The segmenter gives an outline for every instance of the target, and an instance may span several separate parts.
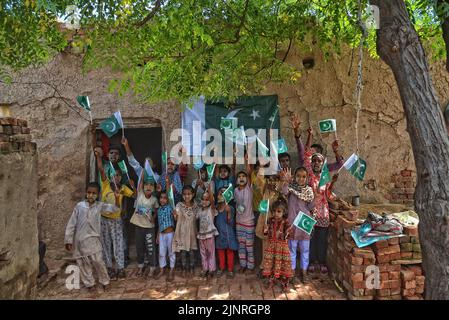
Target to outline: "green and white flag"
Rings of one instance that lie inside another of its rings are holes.
[[[167,162],[168,158],[167,151],[164,151],[162,154],[162,165],[165,166],[165,171],[167,174],[168,169],[167,168]]]
[[[228,204],[233,198],[233,193],[234,193],[232,184],[230,184],[227,188],[222,194],[224,198],[226,203]]]
[[[278,95],[272,95],[270,96],[246,96],[240,97],[233,103],[231,108],[225,101],[207,101],[203,96],[193,103],[193,107],[186,106],[182,114],[182,126],[184,133],[182,139],[182,143],[186,148],[188,156],[202,155],[202,151],[205,150],[206,141],[202,140],[203,133],[208,129],[216,129],[221,128],[223,137],[225,133],[223,127],[228,127],[233,125],[226,120],[223,124],[221,118],[228,119],[236,118],[237,122],[234,129],[243,127],[246,131],[252,129],[256,132],[260,129],[280,129],[280,122],[278,108]],[[225,147],[225,140],[235,140],[235,135],[230,135],[222,142]],[[253,138],[248,136],[248,139]],[[236,141],[239,143],[240,139]]]
[[[284,153],[288,151],[288,148],[284,138],[281,138],[276,141],[273,142],[273,146],[276,147],[277,147],[276,150],[277,154],[279,154]]]
[[[145,180],[143,181],[158,182],[158,177],[154,172],[148,159],[147,158],[144,165],[145,173]]]
[[[118,161],[118,165],[123,174],[128,174],[128,170],[126,164],[124,160],[123,160],[119,162]]]
[[[352,154],[345,162],[343,165],[351,174],[361,181],[363,180],[365,175],[366,169],[366,161],[365,161],[357,156],[356,154]]]
[[[337,128],[335,119],[327,119],[325,120],[319,121],[319,125],[320,131],[321,133],[325,133],[336,132]]]
[[[331,181],[330,173],[327,165],[327,161],[326,159],[323,165],[320,177],[320,179],[318,187],[321,187],[325,185],[329,182]]]
[[[110,138],[111,137],[117,133],[121,127],[119,122],[118,122],[116,117],[113,114],[112,116],[106,119],[100,123],[100,127],[105,134]]]
[[[88,96],[77,96],[77,102],[87,111],[91,111],[90,101],[89,100]]]
[[[116,175],[116,171],[111,161],[109,161],[109,165],[110,163],[108,174],[109,172],[109,178],[111,179]]]
[[[213,163],[211,164],[206,166],[208,177],[208,179],[210,182],[213,177],[216,165],[217,164]]]
[[[269,210],[269,199],[264,199],[260,201],[258,209],[261,215],[262,214],[267,214]]]
[[[169,203],[172,207],[173,208],[175,208],[174,194],[173,190],[173,186],[174,185],[170,184],[170,187],[168,191],[168,195]]]
[[[262,142],[258,136],[257,137],[257,147],[260,152],[261,150],[261,156],[268,159],[270,157],[269,152],[269,150],[267,146]]]
[[[317,221],[311,217],[301,211],[300,211],[295,219],[293,223],[294,226],[310,235]]]

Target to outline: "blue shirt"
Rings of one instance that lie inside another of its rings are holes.
[[[169,205],[165,205],[160,207],[159,207],[157,215],[158,216],[159,230],[161,232],[165,230],[170,227],[174,227],[173,208]]]
[[[223,179],[214,177],[213,180],[214,182],[215,196],[217,196],[219,190],[224,187],[228,187],[230,184],[234,184],[232,185],[235,186],[234,177],[230,176],[229,178]]]
[[[218,230],[219,234],[216,238],[215,247],[218,249],[225,249],[238,250],[239,246],[236,236],[235,229],[235,213],[234,208],[230,205],[231,213],[231,217],[229,221],[227,219],[227,215],[226,211],[218,212],[215,221],[215,225]]]
[[[173,184],[175,188],[176,189],[175,194],[180,195],[182,195],[182,189],[183,187],[179,173],[176,171],[175,171],[170,174],[171,173],[168,173],[169,179],[170,177],[170,182],[173,183]],[[166,190],[166,175],[168,175],[164,172],[161,176],[159,181],[162,187],[162,190]]]

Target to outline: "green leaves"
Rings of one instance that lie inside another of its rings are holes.
[[[339,52],[343,45],[357,46],[360,39],[360,31],[357,22],[357,0],[286,0],[282,1],[264,0],[185,0],[181,1],[117,0],[94,1],[82,0],[33,0],[19,1],[7,0],[2,2],[0,14],[0,77],[5,78],[9,69],[18,70],[34,64],[43,63],[67,45],[66,38],[71,40],[71,44],[85,54],[83,61],[85,71],[106,67],[118,72],[118,78],[110,82],[109,89],[121,95],[132,91],[139,100],[150,102],[175,99],[186,103],[193,96],[203,95],[211,99],[225,96],[231,100],[242,94],[257,94],[263,91],[268,81],[282,83],[288,81],[293,83],[300,77],[301,71],[289,63],[289,50],[294,47],[306,52],[318,44],[326,57]],[[419,34],[433,58],[442,58],[445,54],[439,22],[443,15],[449,16],[449,6],[437,6],[437,0],[405,0]],[[81,16],[82,35],[74,36],[72,32],[62,30],[59,25],[64,21],[66,6],[76,4]],[[371,55],[376,56],[376,31],[371,29],[365,44]],[[367,18],[366,9],[362,15]]]

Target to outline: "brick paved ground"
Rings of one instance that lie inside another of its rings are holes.
[[[65,286],[65,275],[62,269],[52,276],[52,280],[47,282],[44,288],[39,291],[37,299],[124,299],[153,300],[158,299],[169,300],[173,299],[182,300],[293,300],[345,300],[346,296],[339,292],[329,277],[314,279],[308,284],[291,285],[285,290],[275,286],[271,289],[265,289],[261,281],[254,275],[236,274],[233,279],[227,279],[226,276],[204,279],[197,276],[186,278],[179,277],[181,273],[177,271],[174,282],[167,282],[164,277],[157,280],[153,279],[139,278],[135,276],[137,270],[135,265],[131,265],[127,270],[127,278],[111,282],[109,290],[105,292],[99,288],[89,291],[83,287],[79,290],[68,290]],[[195,274],[200,272],[198,267]]]

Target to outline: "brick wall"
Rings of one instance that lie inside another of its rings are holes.
[[[39,258],[38,253],[37,201],[37,186],[38,182],[36,144],[32,142],[30,132],[26,121],[13,118],[0,118],[0,299],[30,299],[35,297]]]
[[[404,169],[398,173],[392,175],[391,180],[391,190],[390,194],[386,195],[386,198],[390,200],[391,203],[400,203],[408,205],[414,205],[414,196],[416,184],[416,172],[408,169]]]

